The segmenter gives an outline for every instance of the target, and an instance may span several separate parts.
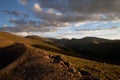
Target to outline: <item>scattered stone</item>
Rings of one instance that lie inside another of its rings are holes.
[[[82,77],[81,73],[78,71],[77,70],[77,75],[81,77]]]
[[[71,66],[71,63],[69,62],[64,62],[64,63],[67,67]]]
[[[76,73],[77,71],[72,65],[70,68],[69,66],[69,71],[73,73]]]
[[[66,66],[63,61],[60,61],[59,64],[63,65],[65,67]]]
[[[61,61],[65,62],[66,60],[64,56],[56,55],[58,56],[52,56],[52,58],[53,58],[55,63],[59,63]]]
[[[44,58],[49,59],[49,56],[44,56]]]

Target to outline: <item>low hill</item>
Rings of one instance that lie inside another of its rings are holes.
[[[29,40],[15,35],[5,32],[0,32],[0,39],[2,39],[3,41],[3,39],[15,42],[22,43],[24,43],[27,44],[25,43],[30,44],[33,43]],[[8,43],[3,43],[6,44]],[[6,40],[6,42],[7,42],[7,41]]]

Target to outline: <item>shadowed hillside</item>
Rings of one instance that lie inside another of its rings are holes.
[[[5,67],[17,59],[25,53],[26,49],[26,47],[22,44],[16,43],[16,44],[9,46],[5,48],[1,48],[0,51],[0,69],[4,68]]]
[[[120,50],[119,51],[120,47],[120,40],[111,40],[99,38],[93,37],[86,37],[82,39],[72,39],[70,40],[66,39],[62,39],[58,40],[52,39],[56,42],[61,43],[72,49],[73,49],[73,51],[79,55],[81,57],[83,57],[89,59],[96,60],[100,61],[107,62],[114,64],[120,64],[120,60],[118,56],[119,56]]]

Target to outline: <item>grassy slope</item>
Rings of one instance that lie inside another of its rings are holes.
[[[98,77],[102,80],[118,80],[120,77],[120,66],[108,64],[94,61],[90,60],[88,60],[80,58],[70,56],[66,55],[65,55],[70,62],[75,65],[75,67],[81,70],[84,70],[92,74],[93,75]],[[13,42],[18,42],[23,43],[29,45],[33,45],[38,44],[36,45],[41,45],[49,47],[56,49],[62,50],[55,46],[56,45],[46,43],[45,38],[41,40],[40,38],[36,40],[31,38],[32,39],[27,39],[20,37],[12,35],[8,33],[0,32],[0,39],[4,39],[3,38],[7,40],[10,40],[9,46],[11,44],[13,44]],[[54,52],[49,50],[45,50],[51,54],[56,55],[61,54],[59,55],[64,55],[60,53],[62,52]],[[6,47],[7,45],[9,43],[6,43]]]
[[[120,72],[120,66],[116,65],[109,64],[95,61],[85,59],[81,58],[74,57],[72,56],[64,55],[68,60],[70,62],[73,64],[74,64],[74,66],[78,69],[83,70],[90,73],[95,76],[101,79],[102,80],[119,80],[120,78],[120,74],[119,76]],[[50,54],[54,55],[58,55],[58,54],[62,55],[64,54],[52,52],[49,51]]]
[[[4,32],[0,32],[0,48],[5,47],[9,45],[11,45],[15,43],[20,43],[29,44],[33,44],[32,41],[29,40],[15,35],[8,33]]]
[[[120,71],[120,66],[109,64],[98,62],[90,60],[88,60],[84,59],[71,56],[65,55],[63,55],[67,57],[68,61],[69,61],[73,64],[79,69],[84,70],[90,73],[95,76],[100,78],[102,80],[109,80],[109,79],[113,80],[117,80],[120,76],[119,77]],[[50,54],[55,55],[59,55],[57,54],[62,55],[64,54],[60,52],[55,52],[48,50],[47,50]],[[39,41],[43,41],[42,40],[45,42],[47,40],[49,43],[49,40],[44,38],[44,40],[43,39],[39,38],[37,38],[38,43],[42,43]],[[46,46],[50,45],[45,43],[43,44],[46,44]],[[33,40],[36,40],[32,38],[30,38]],[[52,46],[56,47],[57,46],[51,45]]]

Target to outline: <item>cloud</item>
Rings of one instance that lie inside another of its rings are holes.
[[[68,11],[73,12],[71,11],[75,12],[79,12],[77,11],[82,12],[86,12],[90,13],[97,12],[95,13],[100,12],[100,13],[107,12],[119,12],[119,10],[120,4],[119,6],[120,1],[118,0],[115,1],[111,0],[107,1],[109,0],[98,0],[100,1],[96,0],[73,0],[75,1],[71,0],[51,0],[53,1],[49,0],[38,0],[42,7],[47,7],[52,8],[63,11],[67,11],[68,13]]]
[[[103,20],[114,19],[116,14],[116,16],[119,15],[120,17],[119,12],[120,12],[119,9],[120,5],[117,3],[120,3],[120,1],[118,0],[115,1],[111,0],[107,1],[109,0],[99,0],[101,1],[93,0],[74,0],[76,1],[70,0],[56,0],[58,1],[54,0],[52,1],[50,0],[38,0],[38,1],[42,8],[52,8],[52,9],[60,11],[62,13],[67,15],[64,15],[64,19],[65,17],[69,20],[73,19],[75,17],[76,18],[78,19],[76,20],[82,20],[87,19],[92,20],[90,19],[95,20]],[[74,16],[73,18],[72,16],[74,15]],[[72,18],[70,18],[71,16]]]
[[[81,31],[70,31],[64,32],[59,35],[56,36],[56,38],[70,38],[68,39],[75,38],[82,38],[87,36],[98,37],[110,39],[120,39],[120,38],[119,34],[120,36],[119,30],[120,32],[120,28],[112,27],[108,30],[94,30],[88,31],[90,30],[83,31],[85,30]],[[113,28],[115,29],[112,29]]]
[[[23,26],[27,24],[27,21],[22,19],[16,20],[18,19],[9,19],[9,22],[17,26]]]
[[[37,3],[35,3],[34,6],[34,10],[36,13],[40,13],[42,10],[41,6]]]
[[[120,25],[120,10],[119,12],[120,4],[119,6],[120,0],[78,0],[32,0],[19,0],[19,3],[23,4],[24,7],[28,9],[29,8],[28,12],[30,13],[26,14],[26,13],[13,10],[12,11],[8,10],[0,10],[5,14],[14,16],[15,19],[8,19],[9,24],[12,24],[13,26],[6,25],[0,29],[4,31],[18,32],[22,32],[24,33],[19,33],[24,35],[29,33],[30,32],[36,34],[40,34],[45,33],[42,35],[48,36],[46,35],[58,37],[57,38],[65,36],[66,37],[78,37],[88,35],[94,35],[92,36],[99,35],[106,35],[107,33],[110,34],[109,30],[110,31],[114,31],[118,29],[118,27],[110,27],[112,26],[116,26]],[[106,32],[105,34],[102,32]],[[32,11],[31,13],[29,12]],[[29,3],[31,4],[28,4]],[[26,32],[28,33],[25,33]],[[103,33],[100,33],[101,32]]]
[[[117,29],[119,27],[115,26],[111,26],[113,27],[105,28],[101,28],[89,29],[78,29],[75,31],[94,31],[105,30],[105,31],[108,30]]]
[[[1,28],[0,29],[0,30],[4,31],[15,32],[24,32],[22,31],[27,32],[33,32],[31,31],[35,32],[33,31],[46,32],[53,32],[58,30],[57,27],[53,27],[46,23],[47,22],[42,22],[42,23],[39,21],[32,20],[22,19],[9,19],[9,23],[13,23],[12,24],[11,26],[7,25],[5,25]],[[65,23],[65,25],[68,25],[68,23]]]
[[[27,5],[29,3],[28,0],[18,0],[20,4],[21,3],[23,5]]]
[[[54,27],[50,28],[50,27],[36,26],[27,25],[25,26],[20,27],[22,26],[8,26],[0,28],[0,31],[6,31],[15,33],[19,32],[17,33],[22,32],[40,32],[44,33],[53,32],[53,33],[57,31],[58,30],[60,29]]]
[[[54,26],[58,26],[60,24],[65,23],[69,22],[68,23],[74,22],[78,23],[76,22],[91,21],[109,21],[113,20],[116,21],[120,19],[119,8],[120,7],[117,2],[120,2],[119,0],[114,1],[112,0],[103,0],[99,1],[93,0],[74,0],[76,1],[70,0],[52,0],[54,1],[48,0],[37,0],[37,4],[36,2],[33,7],[33,12],[37,19],[38,17],[41,21],[41,19],[45,21],[50,25]],[[58,24],[53,24],[56,23]]]
[[[0,12],[4,13],[5,14],[12,15],[16,17],[24,16],[22,17],[26,18],[30,16],[26,13],[13,10],[14,11],[6,10],[0,10]]]

